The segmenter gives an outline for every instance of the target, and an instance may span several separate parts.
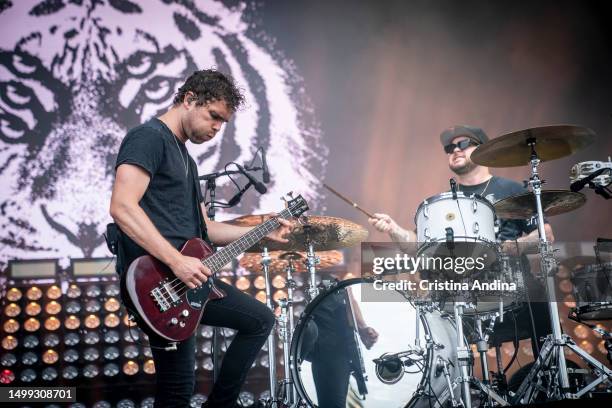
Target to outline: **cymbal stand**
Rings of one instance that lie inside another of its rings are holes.
[[[276,335],[275,330],[272,330],[268,337],[268,361],[269,365],[268,369],[269,373],[270,393],[270,400],[265,403],[266,407],[280,407],[279,402],[277,399],[277,385],[276,362]],[[266,298],[266,304],[272,311],[274,314],[274,307],[272,302],[270,277],[269,274],[269,267],[271,260],[267,247],[263,247],[261,264],[264,275]]]
[[[579,398],[604,381],[612,381],[612,371],[575,344],[569,336],[562,333],[555,293],[554,271],[556,264],[551,243],[547,241],[544,225],[544,217],[541,199],[541,188],[543,181],[539,178],[538,167],[540,161],[535,149],[536,142],[535,138],[528,138],[527,143],[531,148],[531,171],[532,175],[527,182],[535,196],[536,202],[537,218],[541,264],[541,271],[546,281],[546,289],[553,334],[547,336],[540,353],[531,370],[521,385],[512,401],[513,404],[529,404],[537,394],[537,390],[546,389],[548,399]],[[596,379],[574,394],[570,393],[567,366],[563,346],[568,347],[599,373]],[[544,376],[549,379],[545,387],[539,384]]]
[[[281,313],[278,320],[280,337],[283,343],[284,378],[281,382],[279,401],[281,397],[286,407],[293,407],[296,403],[296,392],[291,375],[290,364],[290,350],[294,325],[293,312],[293,294],[296,284],[292,277],[292,273],[294,268],[292,259],[288,259],[288,263],[286,269],[286,278],[287,298],[280,299],[279,302]]]
[[[454,302],[454,310],[457,339],[457,358],[460,369],[460,378],[457,379],[461,384],[461,398],[464,407],[468,408],[472,407],[470,389],[470,377],[468,373],[468,370],[470,351],[465,342],[463,330],[463,313],[466,306],[466,302]]]
[[[308,293],[309,297],[309,301],[311,301],[319,294],[319,290],[317,286],[316,279],[316,267],[320,262],[320,258],[315,254],[313,242],[309,239],[307,239],[308,249],[305,264],[307,268],[308,272],[309,282]],[[304,230],[305,229],[309,228],[308,224],[303,226]]]

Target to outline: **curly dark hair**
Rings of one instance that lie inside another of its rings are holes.
[[[245,103],[245,98],[241,91],[236,85],[232,77],[219,71],[212,69],[195,71],[178,90],[173,100],[174,106],[183,102],[185,97],[188,92],[192,92],[197,98],[196,105],[203,105],[210,102],[222,100],[226,102],[227,106],[234,112]]]

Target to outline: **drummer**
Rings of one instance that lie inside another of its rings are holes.
[[[455,175],[457,183],[457,191],[469,196],[476,194],[485,198],[492,203],[513,195],[524,193],[526,189],[518,182],[490,174],[489,168],[475,163],[471,160],[471,155],[477,146],[487,142],[489,138],[481,128],[464,125],[457,125],[444,130],[439,137],[448,159],[449,168]],[[498,241],[510,243],[515,241],[519,243],[538,242],[539,238],[537,225],[529,223],[525,220],[509,220],[501,219],[497,236]],[[417,242],[416,232],[400,227],[388,214],[376,213],[369,221],[377,230],[389,234],[392,240],[398,242]],[[521,328],[531,335],[535,356],[538,349],[534,341],[551,332],[547,305],[543,303],[533,303],[532,312],[535,328]],[[522,324],[532,321],[528,308],[522,308],[517,311],[516,321]],[[547,240],[553,243],[554,237],[551,226],[546,222],[545,229]],[[502,328],[496,326],[496,334],[500,333]],[[512,336],[504,340],[512,340]]]

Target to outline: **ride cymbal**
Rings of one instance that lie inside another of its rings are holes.
[[[541,197],[542,207],[545,217],[557,215],[572,211],[582,206],[586,202],[586,198],[583,194],[564,190],[543,190]],[[496,202],[494,206],[496,214],[499,218],[506,219],[528,219],[537,214],[535,195],[531,192],[521,194],[512,196]]]
[[[590,128],[572,125],[551,125],[512,132],[493,139],[477,147],[471,155],[471,160],[477,164],[489,167],[508,167],[523,166],[529,164],[531,159],[532,149],[529,143],[535,141],[534,149],[540,161],[549,161],[570,155],[590,145],[595,139],[596,135]]]

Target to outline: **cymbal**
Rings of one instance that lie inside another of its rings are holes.
[[[307,255],[306,252],[297,252],[269,251],[270,260],[269,269],[273,272],[283,272],[291,259],[296,272],[306,272],[307,270],[304,261]],[[331,251],[325,251],[317,252],[315,256],[319,257],[320,261],[316,268],[319,269],[325,269],[343,263],[343,252],[336,250]],[[262,256],[258,253],[245,253],[239,262],[242,267],[253,272],[262,272],[262,267],[261,262]]]
[[[304,218],[305,224],[298,224],[287,238],[289,242],[283,243],[266,240],[261,241],[250,248],[245,252],[262,252],[264,245],[270,251],[308,251],[308,246],[307,241],[312,242],[315,251],[322,251],[335,250],[353,246],[365,240],[368,235],[368,231],[360,225],[348,220],[339,217],[323,216],[309,216]],[[264,221],[267,215],[247,215],[227,222],[235,225],[246,226],[252,226],[257,225]]]
[[[531,159],[531,147],[527,144],[528,139],[535,139],[534,147],[540,161],[549,161],[573,154],[591,144],[595,139],[596,135],[590,128],[572,125],[552,125],[521,130],[506,134],[491,140],[477,147],[471,155],[471,159],[474,163],[490,167],[508,167],[523,166],[529,164]]]
[[[542,207],[545,217],[557,215],[572,211],[582,206],[586,201],[586,197],[580,193],[562,190],[543,190],[541,195]],[[497,217],[504,219],[528,219],[537,214],[536,207],[536,201],[533,193],[528,192],[521,194],[515,195],[496,202],[494,205]]]

